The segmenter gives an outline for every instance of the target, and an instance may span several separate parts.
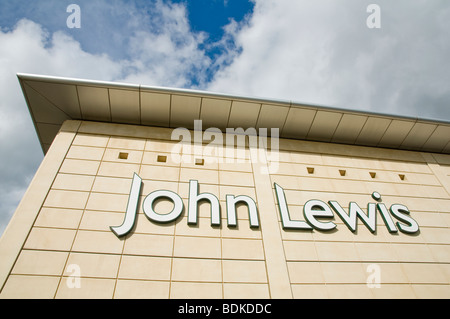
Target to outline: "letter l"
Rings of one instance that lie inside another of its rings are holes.
[[[305,221],[301,221],[291,220],[290,217],[288,208],[283,188],[278,185],[279,184],[274,183],[277,199],[280,213],[283,227],[283,229],[312,229]]]

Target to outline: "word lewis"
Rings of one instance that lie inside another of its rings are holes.
[[[419,225],[410,215],[408,208],[404,205],[400,204],[392,204],[389,211],[383,202],[381,204],[381,195],[377,192],[373,192],[371,197],[379,203],[367,203],[367,215],[364,211],[356,202],[350,202],[348,206],[348,214],[345,210],[337,201],[331,200],[326,203],[320,200],[314,199],[307,201],[303,207],[303,214],[306,221],[291,220],[289,211],[284,191],[282,187],[275,183],[274,185],[282,224],[284,229],[310,230],[314,229],[324,231],[328,231],[334,229],[337,225],[331,221],[324,222],[323,219],[334,217],[333,210],[353,233],[357,231],[357,219],[360,219],[367,228],[373,233],[376,231],[376,225],[377,211],[379,212],[387,228],[390,233],[397,233],[399,229],[403,233],[413,234],[419,231]],[[397,220],[394,224],[393,216]]]

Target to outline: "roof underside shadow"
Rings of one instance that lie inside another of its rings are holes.
[[[201,119],[203,128],[216,127],[222,130],[229,128],[279,128],[280,137],[285,138],[397,149],[450,154],[450,123],[448,122],[375,113],[363,112],[297,103],[290,101],[263,99],[190,90],[165,88],[130,84],[65,78],[25,74],[18,74],[19,81],[44,153],[48,150],[54,138],[65,120],[83,120],[173,128],[182,127],[193,129],[194,120]]]

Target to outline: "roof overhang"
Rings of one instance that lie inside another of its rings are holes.
[[[202,128],[216,127],[222,130],[229,128],[279,128],[279,137],[325,142],[450,154],[450,122],[334,108],[302,104],[290,101],[264,99],[182,89],[176,89],[120,83],[25,74],[17,74],[42,148],[45,154],[65,120],[85,120],[172,128],[181,127],[193,129],[195,119],[202,119]]]

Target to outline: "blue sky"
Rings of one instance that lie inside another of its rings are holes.
[[[131,36],[139,32],[163,33],[167,25],[173,22],[164,17],[163,9],[170,11],[175,7],[184,9],[185,21],[179,20],[179,23],[188,23],[189,33],[205,38],[198,42],[198,49],[204,51],[205,56],[213,61],[216,56],[223,53],[223,46],[218,43],[224,37],[224,27],[233,20],[239,23],[245,21],[245,17],[251,15],[254,4],[250,1],[242,0],[196,0],[192,1],[182,0],[166,1],[150,0],[124,1],[50,0],[28,1],[14,1],[2,0],[0,14],[1,26],[3,30],[12,30],[21,19],[28,19],[38,24],[50,34],[61,30],[78,42],[83,50],[92,54],[106,54],[114,60],[129,59],[135,58],[129,49]],[[66,10],[72,2],[80,6],[81,28],[67,28],[66,19],[71,13]],[[190,80],[185,86],[200,85],[200,78],[211,79],[215,68],[212,62],[208,68],[190,74]],[[184,34],[181,32],[171,34],[173,41],[184,42]]]
[[[240,52],[234,43],[234,37],[225,35],[226,25],[233,24],[236,28],[248,22],[254,6],[254,2],[242,0],[201,0],[189,1],[181,0],[167,1],[157,0],[115,1],[101,0],[92,1],[82,0],[56,0],[20,1],[0,0],[0,82],[3,86],[0,91],[3,98],[0,104],[0,146],[4,154],[11,154],[7,158],[3,157],[0,170],[0,234],[2,233],[43,157],[29,114],[15,75],[20,72],[105,80],[190,88],[205,88],[220,68],[230,62],[226,51]],[[67,12],[67,7],[73,3],[80,6],[81,28],[68,28],[66,21],[72,12]]]
[[[186,3],[187,7],[188,17],[193,31],[202,32],[207,32],[212,41],[218,41],[223,35],[223,26],[228,24],[230,19],[234,19],[236,21],[242,21],[246,15],[251,15],[254,5],[251,1],[243,0],[201,0],[185,1],[175,1],[178,3]]]
[[[138,0],[132,1],[112,0],[0,0],[0,121],[0,148],[3,154],[0,165],[0,234],[7,224],[43,157],[16,75],[20,73],[29,73],[182,88],[191,88],[240,95],[296,101],[311,104],[445,120],[450,121],[450,64],[448,60],[450,49],[450,0],[250,0]],[[81,8],[81,28],[68,28],[66,7],[74,2]],[[369,28],[367,7],[374,2],[380,7],[380,28]]]

